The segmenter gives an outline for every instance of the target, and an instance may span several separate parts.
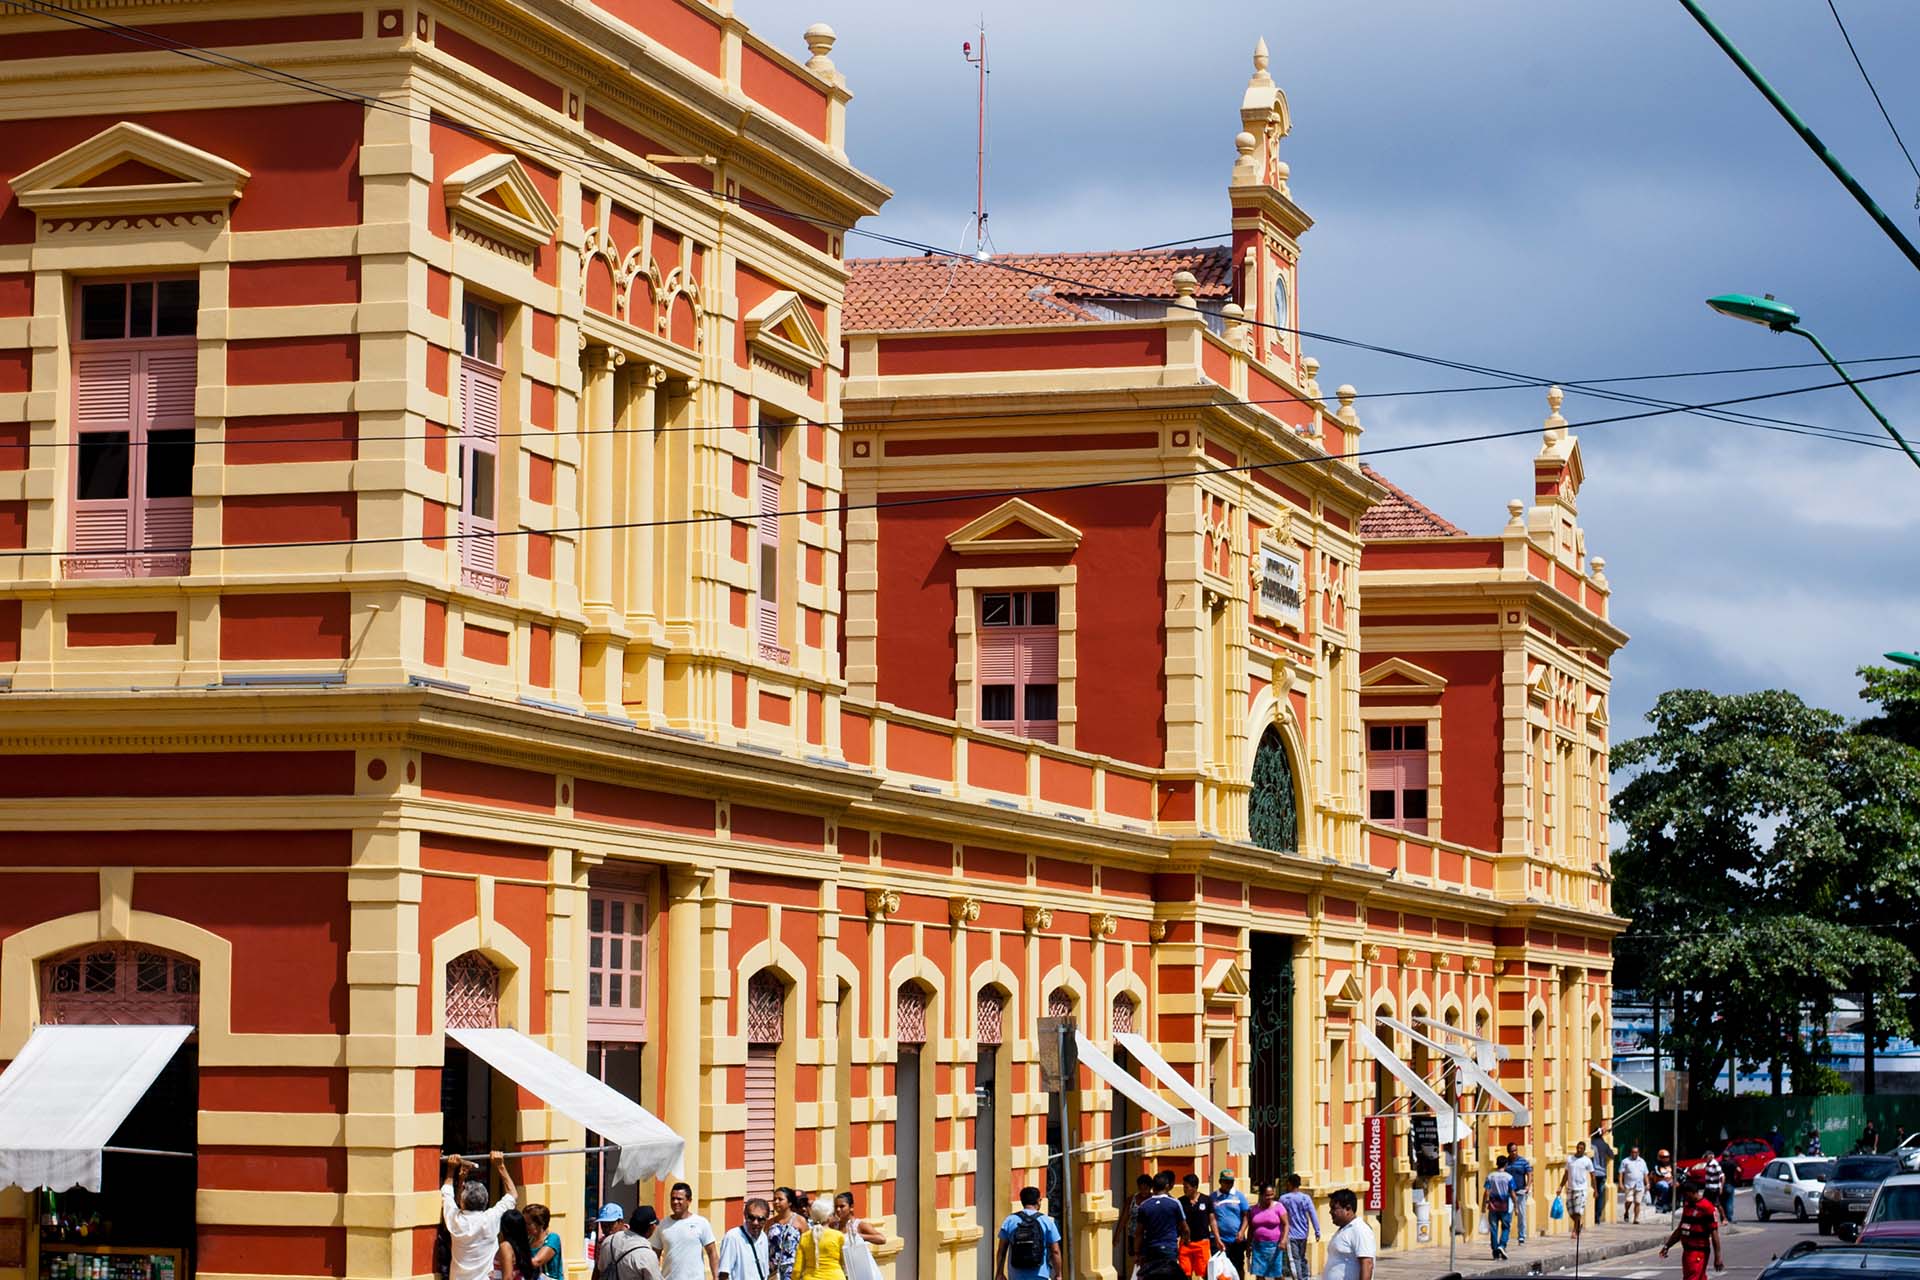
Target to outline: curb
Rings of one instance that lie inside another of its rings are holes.
[[[1517,1260],[1495,1263],[1485,1269],[1469,1271],[1462,1267],[1461,1275],[1477,1280],[1530,1275],[1536,1263],[1542,1271],[1551,1272],[1572,1266],[1575,1260],[1575,1250],[1566,1248],[1558,1252]],[[1665,1235],[1651,1235],[1639,1240],[1616,1240],[1579,1250],[1579,1261],[1582,1267],[1625,1255],[1657,1248]]]

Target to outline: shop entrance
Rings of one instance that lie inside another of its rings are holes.
[[[36,1216],[41,1277],[55,1280],[186,1280],[194,1271],[199,1076],[197,1039],[188,1035],[101,1148],[100,1190],[40,1188]],[[199,973],[193,960],[136,943],[97,943],[40,962],[41,1025],[186,1028],[197,1026]]]
[[[493,1071],[484,1061],[448,1038],[441,1075],[442,1153],[476,1156],[495,1150],[508,1151],[514,1146],[517,1088],[513,1081]],[[461,954],[446,965],[446,1028],[473,1029],[498,1027],[500,972],[488,958],[477,951]],[[483,1158],[480,1177],[492,1177]]]

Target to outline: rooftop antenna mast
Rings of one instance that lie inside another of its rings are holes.
[[[976,166],[976,206],[973,219],[974,244],[973,251],[975,257],[984,260],[992,255],[985,198],[985,161],[987,88],[989,71],[984,21],[983,17],[978,29],[978,48],[971,42],[963,42],[963,56],[968,63],[978,67],[978,124]]]

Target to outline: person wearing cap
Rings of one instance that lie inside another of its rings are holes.
[[[450,1280],[490,1280],[499,1246],[500,1220],[505,1213],[517,1207],[517,1191],[501,1152],[491,1152],[490,1163],[504,1186],[503,1196],[489,1208],[487,1183],[465,1176],[470,1172],[477,1172],[477,1166],[457,1156],[448,1156],[442,1190],[442,1221],[450,1236]]]
[[[1212,1198],[1215,1226],[1224,1251],[1238,1275],[1245,1276],[1245,1260],[1251,1225],[1249,1219],[1251,1206],[1245,1194],[1235,1189],[1235,1172],[1229,1168],[1219,1171],[1216,1192]]]
[[[651,1205],[638,1205],[630,1221],[617,1203],[604,1204],[596,1218],[601,1234],[594,1260],[595,1280],[662,1280],[659,1258],[652,1244],[652,1238],[659,1217]]]

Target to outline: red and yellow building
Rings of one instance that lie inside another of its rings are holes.
[[[1153,1127],[1135,1103],[1084,1072],[1061,1097],[1042,1086],[1038,1020],[1063,1015],[1127,1066],[1134,1034],[1256,1141],[1242,1175],[1299,1171],[1315,1193],[1362,1181],[1365,1118],[1391,1113],[1380,1217],[1389,1244],[1416,1242],[1404,1088],[1363,1054],[1354,1032],[1371,1023],[1424,1074],[1438,1065],[1374,1018],[1431,1019],[1509,1046],[1504,1076],[1531,1106],[1534,1156],[1550,1167],[1609,1105],[1584,1065],[1606,1042],[1610,936],[1606,854],[1607,584],[1576,526],[1581,455],[1554,407],[1536,464],[1535,493],[1493,538],[1468,537],[1356,462],[1363,435],[1350,388],[1328,409],[1294,336],[1303,213],[1278,152],[1291,123],[1262,51],[1242,102],[1230,249],[970,261],[846,261],[842,231],[889,195],[848,160],[834,33],[816,25],[793,58],[703,0],[168,3],[0,17],[0,840],[0,1063],[45,1025],[119,1020],[193,1026],[125,1145],[190,1148],[192,1180],[170,1165],[164,1212],[124,1210],[113,1234],[211,1278],[427,1275],[441,1150],[580,1148],[582,1127],[449,1042],[448,1028],[509,1026],[642,1103],[686,1139],[689,1182],[716,1223],[774,1184],[852,1188],[897,1280],[973,1274],[985,1225],[1059,1153]],[[1211,1126],[1203,1148],[1088,1153],[1049,1188],[1080,1275],[1111,1273],[1116,1187],[1153,1162],[1218,1163],[1229,1137]],[[520,1176],[576,1254],[588,1203],[638,1195],[596,1157],[533,1155]],[[0,1191],[0,1278],[48,1275],[65,1209],[20,1189]],[[155,1172],[108,1155],[104,1197]]]

